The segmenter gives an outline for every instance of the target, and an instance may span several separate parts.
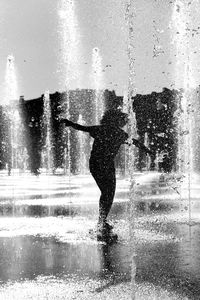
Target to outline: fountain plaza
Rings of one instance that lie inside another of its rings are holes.
[[[84,124],[97,124],[104,110],[110,108],[106,99],[106,91],[102,91],[103,82],[101,50],[95,46],[92,51],[92,74],[94,90],[68,90],[72,80],[78,84],[81,72],[79,62],[81,47],[78,25],[73,1],[62,1],[58,12],[60,31],[60,77],[66,92],[50,95],[48,89],[41,98],[26,102],[22,97],[19,103],[12,103],[12,99],[18,99],[17,82],[14,63],[14,58],[11,54],[7,60],[5,102],[1,114],[0,132],[1,136],[0,207],[0,299],[10,300],[45,299],[101,299],[171,300],[200,299],[200,239],[200,210],[199,199],[200,185],[198,151],[198,135],[196,140],[192,131],[194,124],[199,124],[198,114],[191,118],[193,109],[188,92],[188,80],[184,86],[185,90],[181,98],[173,97],[176,103],[183,103],[177,110],[175,131],[171,130],[174,113],[173,101],[168,101],[166,96],[168,89],[159,94],[153,93],[147,97],[138,95],[140,104],[147,100],[146,111],[135,109],[137,127],[142,126],[139,134],[144,143],[148,142],[155,154],[150,166],[144,169],[145,157],[139,156],[140,166],[135,170],[132,166],[122,174],[118,171],[116,196],[109,218],[119,238],[116,244],[108,244],[97,242],[94,234],[90,234],[90,229],[96,228],[98,213],[98,205],[99,191],[87,168],[88,154],[91,148],[91,141],[83,135],[75,134],[58,126],[57,118],[60,113]],[[159,157],[162,149],[156,152],[154,146],[159,147],[158,138],[149,134],[149,129],[155,130],[155,123],[141,123],[141,116],[145,114],[147,120],[147,111],[151,118],[162,123],[156,125],[165,124],[164,131],[167,141],[167,149],[173,159],[170,163],[178,167],[165,170],[159,167]],[[134,42],[132,23],[132,13],[129,18],[130,36],[129,49],[130,85],[134,84],[134,51],[131,52],[131,46]],[[112,92],[108,92],[109,98],[113,99],[113,105],[117,106],[124,101]],[[126,163],[125,152],[121,152],[122,163]],[[169,142],[175,137],[175,149]],[[178,39],[177,55],[182,45]],[[174,15],[179,11],[175,5]],[[177,74],[181,72],[177,65]],[[81,94],[81,102],[77,95]],[[146,125],[148,130],[142,131]]]
[[[131,194],[131,180],[118,175],[116,196],[109,219],[114,225],[114,229],[120,238],[117,243],[110,245],[97,242],[94,236],[88,233],[90,229],[95,228],[98,214],[98,202],[99,192],[91,175],[50,175],[42,174],[38,176],[17,173],[7,176],[7,172],[1,170],[0,179],[0,246],[1,250],[0,267],[0,299],[129,299],[135,290],[135,299],[199,299],[199,266],[200,262],[199,247],[199,219],[200,209],[199,200],[200,178],[195,175],[191,189],[190,202],[188,198],[188,188],[187,183],[176,175],[151,172],[134,173],[134,188]],[[130,242],[130,223],[134,223],[134,241]],[[131,270],[136,265],[136,278],[131,278]],[[130,217],[130,208],[134,204],[134,214]],[[135,250],[134,266],[130,258]]]

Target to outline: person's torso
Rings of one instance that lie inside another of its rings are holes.
[[[102,125],[103,126],[97,126],[97,130],[95,131],[91,135],[94,139],[94,141],[91,153],[91,159],[107,161],[114,160],[115,157],[121,145],[124,143],[128,136],[126,132],[119,128],[118,127]]]

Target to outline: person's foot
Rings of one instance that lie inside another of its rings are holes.
[[[99,222],[97,226],[97,239],[98,241],[102,241],[108,243],[117,241],[118,237],[117,234],[115,234],[112,232],[113,228],[114,227],[107,222],[105,221],[103,222]]]
[[[109,233],[113,230],[113,226],[108,223],[109,222],[103,221],[105,222],[98,222],[97,228],[97,232],[105,232]]]
[[[89,234],[93,235],[95,234],[97,241],[102,242],[107,244],[111,244],[116,242],[118,240],[118,236],[112,232],[113,226],[108,223],[109,222],[103,221],[105,222],[98,222],[97,226],[97,230],[92,230],[94,229],[89,230]]]
[[[106,230],[111,231],[113,230],[113,226],[107,222],[105,222],[103,226],[104,226]]]
[[[98,232],[97,235],[97,241],[99,241],[104,242],[109,244],[110,243],[116,242],[118,239],[118,235],[113,233],[107,232]]]

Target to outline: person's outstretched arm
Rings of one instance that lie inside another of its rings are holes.
[[[90,126],[86,126],[75,123],[67,119],[60,119],[60,123],[62,123],[66,125],[67,127],[71,127],[77,130],[78,130],[86,132],[90,132]]]
[[[129,146],[133,144],[134,145],[139,148],[143,151],[149,154],[150,155],[151,155],[154,153],[149,149],[142,143],[136,139],[132,138],[131,142],[126,141],[128,142],[125,143],[129,145]]]

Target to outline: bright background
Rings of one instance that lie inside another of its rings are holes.
[[[59,67],[60,55],[63,50],[60,41],[59,33],[58,8],[60,0],[0,0],[0,98],[3,94],[7,55],[14,54],[19,90],[19,95],[24,95],[26,99],[38,97],[48,89],[51,93],[64,90],[60,78]],[[101,52],[104,80],[104,87],[116,91],[117,95],[122,95],[127,88],[128,80],[127,33],[127,24],[125,19],[126,5],[126,0],[74,0],[75,12],[77,23],[77,30],[79,34],[80,76],[80,87],[75,84],[71,87],[88,88],[93,87],[91,79],[92,65],[92,49],[97,46]],[[147,93],[160,90],[165,86],[171,88],[182,86],[181,67],[177,63],[182,56],[181,65],[186,62],[186,53],[177,55],[173,37],[179,34],[170,23],[173,19],[172,15],[174,10],[177,17],[183,13],[181,5],[183,1],[161,0],[135,0],[136,16],[134,20],[134,32],[136,80],[137,93]],[[190,1],[184,0],[184,4],[189,11],[187,16],[190,30],[186,32],[190,34],[189,51],[194,86],[199,84],[199,59],[200,45],[198,33],[200,26],[200,3],[196,0]],[[176,68],[180,69],[180,81],[177,77]]]

